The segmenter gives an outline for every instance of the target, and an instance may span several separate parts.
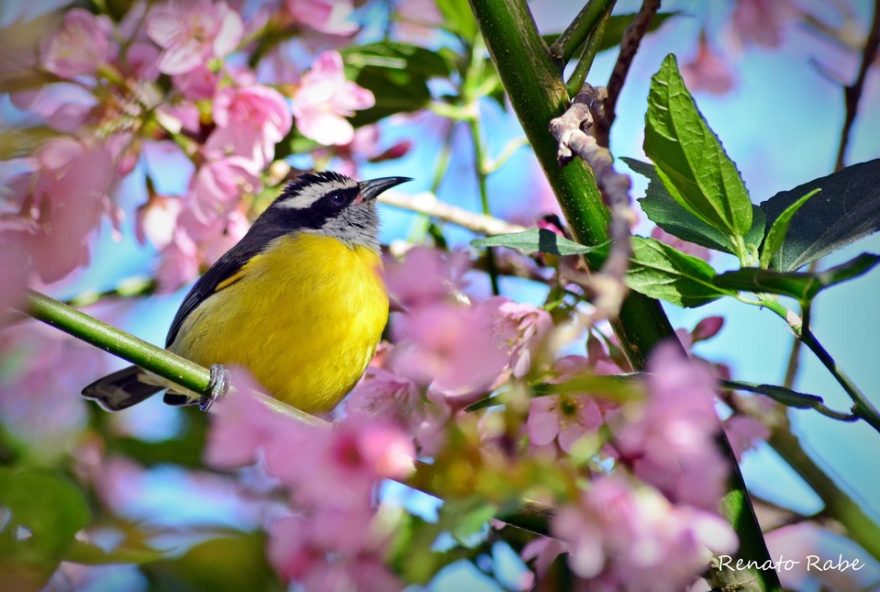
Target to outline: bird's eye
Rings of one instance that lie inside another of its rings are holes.
[[[346,197],[343,193],[339,192],[333,192],[329,197],[330,202],[335,206],[340,206],[345,205],[346,201]]]

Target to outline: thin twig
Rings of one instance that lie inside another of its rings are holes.
[[[642,39],[648,31],[650,23],[660,8],[661,0],[644,0],[642,6],[630,25],[626,29],[622,40],[618,57],[607,84],[607,96],[605,108],[605,117],[597,123],[596,138],[601,146],[608,146],[610,129],[616,116],[616,103]]]
[[[846,113],[840,139],[836,161],[835,170],[839,170],[844,167],[845,155],[854,121],[855,121],[869,68],[876,58],[880,42],[880,0],[875,0],[873,17],[870,29],[868,33],[862,53],[861,61],[855,81],[850,85],[844,87],[844,97]]]
[[[584,85],[602,41],[603,36],[610,17],[613,5],[610,5],[597,23],[594,30],[585,44],[575,68],[566,84],[570,96],[576,94]]]
[[[487,183],[487,156],[483,142],[478,111],[478,107],[476,107],[477,114],[468,121],[469,129],[471,133],[474,155],[474,167],[476,174],[482,212],[486,216],[491,216],[491,211]],[[494,251],[489,248],[486,252],[488,267],[488,273],[493,295],[500,295],[500,289]]]
[[[617,0],[589,0],[567,28],[553,43],[549,48],[549,52],[552,58],[564,65],[576,52],[596,27],[603,15],[610,12]]]
[[[494,217],[470,211],[447,203],[440,200],[433,194],[429,192],[420,193],[415,195],[407,195],[399,192],[389,191],[378,197],[379,202],[395,207],[425,214],[443,221],[448,222],[467,229],[479,234],[494,235],[521,232],[527,228]]]
[[[630,227],[635,219],[630,193],[631,181],[629,177],[614,170],[612,157],[608,149],[600,146],[595,138],[584,131],[590,129],[594,121],[604,118],[603,108],[606,97],[604,90],[587,85],[576,95],[568,110],[550,122],[550,132],[559,144],[557,157],[561,165],[567,164],[575,155],[584,160],[593,170],[597,184],[611,213],[609,232],[612,244],[609,254],[601,270],[590,278],[590,288],[593,292],[597,315],[603,318],[612,318],[617,314],[627,291],[623,281],[627,271],[631,254]]]

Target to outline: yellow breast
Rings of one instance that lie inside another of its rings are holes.
[[[187,317],[170,349],[205,366],[215,363],[243,366],[249,370],[269,394],[306,412],[319,413],[331,410],[357,382],[373,355],[388,317],[388,298],[378,274],[382,259],[367,247],[351,248],[331,237],[302,232],[296,235],[279,239],[263,253],[253,258],[242,270],[239,277],[207,299]]]

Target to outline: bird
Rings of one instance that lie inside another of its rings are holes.
[[[389,300],[381,278],[381,255],[378,237],[379,218],[375,198],[387,189],[411,180],[407,177],[386,177],[360,182],[334,171],[304,173],[295,178],[256,220],[242,239],[219,258],[193,285],[175,314],[166,338],[166,349],[204,366],[245,368],[268,394],[307,413],[319,414],[331,411],[358,382],[374,354],[389,316]],[[136,366],[130,366],[99,379],[84,388],[82,394],[111,412],[126,409],[166,389],[165,403],[181,405],[199,397]]]

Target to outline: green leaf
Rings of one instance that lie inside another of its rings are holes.
[[[880,255],[863,253],[852,260],[824,271],[812,273],[804,272],[784,272],[759,268],[744,268],[715,276],[715,284],[721,288],[759,293],[770,293],[793,297],[803,303],[809,302],[824,288],[855,278],[867,272],[880,262]]]
[[[761,204],[771,226],[787,208],[807,194],[817,189],[822,189],[821,195],[810,200],[794,214],[784,241],[770,263],[771,268],[783,271],[793,271],[864,236],[880,230],[880,158],[847,167],[830,175],[816,179],[787,191],[780,192]]]
[[[786,406],[801,409],[813,409],[825,404],[822,397],[798,392],[781,386],[765,384],[761,384],[742,381],[724,381],[724,386],[733,389],[742,390],[765,395]]]
[[[88,565],[123,564],[142,564],[157,561],[164,557],[165,553],[143,544],[130,544],[124,543],[108,551],[92,543],[74,540],[63,557],[65,561]]]
[[[357,112],[352,119],[353,125],[358,126],[369,124],[394,113],[415,111],[424,107],[431,101],[431,94],[426,81],[432,78],[449,76],[449,62],[439,54],[424,48],[397,42],[386,41],[365,45],[349,47],[341,50],[347,77],[373,92],[376,102],[375,107]]]
[[[733,246],[725,234],[702,220],[687,210],[670,196],[656,172],[654,165],[630,158],[621,158],[632,170],[648,179],[649,183],[644,197],[638,200],[647,217],[663,230],[684,240],[718,251],[733,252]]]
[[[456,35],[469,44],[476,38],[478,31],[478,26],[473,16],[473,13],[467,0],[436,0],[436,5],[444,19],[443,28]]]
[[[643,210],[650,220],[667,232],[682,239],[715,250],[727,252],[736,255],[735,247],[726,235],[692,214],[670,196],[656,172],[654,165],[630,158],[623,157],[622,160],[635,172],[649,179],[645,197],[638,200]],[[752,204],[753,218],[752,226],[745,236],[745,242],[748,249],[756,254],[764,237],[765,215],[758,206]]]
[[[821,188],[816,188],[799,199],[790,205],[776,218],[767,234],[761,249],[760,260],[760,266],[764,268],[769,267],[771,259],[779,250],[783,244],[789,228],[790,223],[793,217],[797,212],[807,201],[812,196],[821,191]]]
[[[243,590],[280,591],[288,589],[279,583],[267,561],[265,535],[230,531],[208,539],[192,547],[180,557],[147,564],[141,567],[151,580],[151,590],[176,590],[185,591],[208,590],[215,592],[235,592]]]
[[[480,543],[484,536],[484,531],[488,521],[495,517],[498,510],[497,506],[474,499],[468,500],[451,500],[446,502],[450,506],[444,509],[443,513],[451,518],[451,534],[462,546],[473,547]]]
[[[746,188],[735,165],[726,154],[719,140],[709,127],[697,108],[680,75],[674,56],[668,55],[652,80],[648,101],[644,147],[646,153],[655,164],[658,175],[672,198],[701,220],[731,237],[744,237],[752,227],[752,205]]]
[[[490,247],[505,247],[517,250],[525,254],[533,254],[539,252],[563,256],[592,253],[604,249],[605,245],[590,247],[577,243],[546,229],[531,228],[522,232],[498,235],[474,240],[470,243],[475,247],[481,248]]]
[[[640,237],[632,237],[633,257],[625,282],[632,290],[685,307],[698,307],[726,295],[733,295],[733,292],[721,288],[712,283],[716,272],[710,265],[701,259],[685,254],[657,240]]]
[[[39,589],[56,569],[64,554],[74,540],[74,535],[90,522],[90,512],[84,495],[73,483],[55,474],[45,471],[13,469],[0,467],[0,505],[8,514],[0,523],[0,589]]]

